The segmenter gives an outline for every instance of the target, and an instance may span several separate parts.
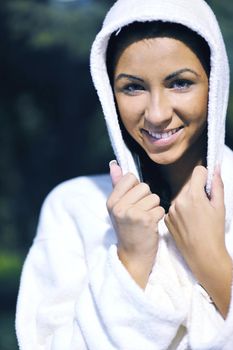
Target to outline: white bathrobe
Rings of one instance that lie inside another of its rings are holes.
[[[136,284],[118,258],[116,245],[117,239],[106,208],[106,201],[112,189],[109,175],[82,177],[65,182],[53,190],[46,199],[41,212],[37,233],[23,268],[16,313],[16,329],[20,350],[209,350],[233,350],[233,299],[226,320],[221,317],[208,295],[196,281],[176,247],[172,238],[163,220],[159,222],[159,247],[157,257],[145,291]],[[229,68],[223,40],[216,19],[208,6],[203,0],[118,0],[108,13],[103,26],[93,45],[91,55],[91,73],[101,102],[111,141],[117,158],[124,172],[131,171],[138,177],[137,167],[122,138],[109,80],[106,69],[105,54],[109,36],[122,27],[135,21],[149,21],[160,20],[179,23],[187,26],[201,35],[208,43],[211,50],[211,65],[208,114],[208,150],[207,154],[208,174],[207,190],[210,191],[213,172],[216,164],[221,164],[225,193],[226,219],[226,245],[233,258],[233,153],[224,145],[225,123],[229,86]]]

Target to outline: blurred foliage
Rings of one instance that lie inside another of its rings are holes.
[[[0,314],[0,349],[3,350],[18,350],[16,338],[14,335],[14,314],[12,311],[11,313],[4,311],[3,310]]]
[[[0,182],[2,190],[0,196],[0,245],[16,249],[24,248],[32,239],[39,208],[43,198],[53,186],[61,181],[83,173],[104,172],[103,160],[107,159],[110,150],[103,122],[99,116],[100,112],[96,96],[90,79],[88,58],[91,45],[106,10],[105,1],[71,2],[66,6],[56,2],[20,0],[12,0],[0,5],[0,30],[1,28],[0,57],[1,92],[0,97],[1,124],[0,137],[1,152],[0,163]],[[92,151],[96,144],[95,149],[95,156]]]
[[[59,46],[69,50],[70,55],[75,59],[87,59],[89,52],[91,39],[95,34],[101,18],[102,18],[105,7],[93,2],[86,5],[73,6],[69,8],[59,6],[45,4],[26,0],[22,1],[10,1],[7,5],[7,9],[11,15],[8,21],[8,28],[10,29],[13,40],[20,40],[24,38],[27,45],[36,50],[37,49],[41,50],[46,49],[50,50]]]
[[[34,236],[40,207],[45,196],[56,184],[72,177],[87,174],[107,172],[108,161],[113,157],[97,97],[92,84],[89,72],[89,55],[91,44],[101,25],[105,12],[115,1],[99,0],[79,0],[75,1],[43,0],[9,0],[0,2],[0,187],[0,312],[0,350],[16,350],[13,322],[16,296],[22,262]],[[208,0],[218,18],[225,38],[231,65],[233,65],[233,30],[232,26],[233,10],[233,3],[226,0]],[[231,91],[227,129],[227,143],[233,147],[233,94]]]

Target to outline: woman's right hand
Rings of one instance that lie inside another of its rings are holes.
[[[116,162],[110,162],[110,173],[113,185],[113,190],[107,201],[107,207],[114,227],[118,237],[118,252],[119,258],[136,282],[143,288],[146,286],[154,261],[156,255],[158,244],[158,231],[157,226],[158,222],[165,214],[164,209],[159,205],[160,201],[159,197],[155,194],[151,193],[149,186],[144,183],[140,183],[132,173],[128,173],[123,176],[121,169]]]

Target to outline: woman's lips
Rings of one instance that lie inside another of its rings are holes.
[[[148,130],[142,129],[143,136],[149,141],[149,143],[160,147],[169,145],[175,142],[176,140],[180,135],[183,131],[183,126],[176,128],[168,130],[169,131],[159,132],[153,132],[150,130]]]

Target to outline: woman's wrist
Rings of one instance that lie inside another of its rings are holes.
[[[205,289],[218,310],[225,319],[228,313],[231,299],[232,282],[233,274],[233,263],[231,258],[227,251],[212,263],[208,263],[205,269],[196,274],[196,276],[201,286]]]
[[[118,256],[121,262],[127,270],[136,283],[144,290],[146,286],[151,272],[153,267],[157,251],[157,249],[152,253],[147,254],[127,252],[125,250],[118,246]]]

